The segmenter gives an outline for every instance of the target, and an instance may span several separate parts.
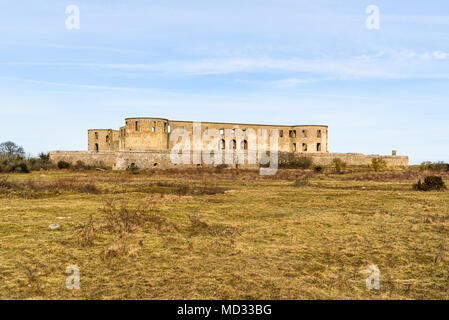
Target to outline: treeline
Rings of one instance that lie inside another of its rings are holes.
[[[47,170],[56,168],[56,166],[51,162],[48,154],[42,153],[36,158],[34,157],[26,157],[24,149],[13,142],[9,141],[0,144],[0,173],[29,173],[30,171]]]

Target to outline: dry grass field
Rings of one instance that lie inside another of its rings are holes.
[[[25,174],[0,175],[0,299],[449,299],[449,192],[420,192],[412,190],[412,185],[427,172],[412,171],[374,172],[348,172],[344,174],[319,174],[311,171],[283,170],[273,177],[260,177],[257,171],[229,170],[171,170],[139,173],[103,171],[72,171],[57,170]],[[65,268],[75,264],[80,270],[80,290],[67,290]],[[377,265],[380,271],[380,290],[367,290],[365,282],[368,265]],[[60,228],[50,229],[50,224],[59,224]],[[443,177],[447,183],[449,176],[443,173]]]

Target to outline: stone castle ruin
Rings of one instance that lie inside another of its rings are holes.
[[[269,162],[273,162],[271,156],[275,153],[282,157],[286,155],[303,156],[309,157],[316,165],[330,166],[333,159],[338,158],[344,161],[351,166],[369,165],[373,158],[381,158],[391,167],[408,165],[408,156],[397,156],[395,150],[391,156],[367,155],[355,153],[328,153],[328,127],[323,125],[297,125],[293,126],[207,122],[177,121],[160,118],[125,118],[125,125],[118,130],[108,129],[88,129],[88,151],[50,151],[50,157],[53,161],[57,162],[62,160],[74,164],[78,161],[94,166],[100,164],[119,170],[126,169],[130,167],[147,168],[162,168],[210,166],[226,164],[232,167],[238,166],[242,168],[256,168]]]

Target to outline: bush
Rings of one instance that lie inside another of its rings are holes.
[[[227,164],[220,164],[216,166],[215,165],[215,169],[221,170],[222,169],[226,169],[230,166]]]
[[[71,164],[65,161],[62,160],[57,163],[57,167],[60,169],[69,169],[71,165]]]
[[[30,171],[28,166],[24,159],[19,156],[15,158],[2,158],[0,165],[0,172],[7,173],[29,173]]]
[[[53,163],[49,161],[49,158],[46,158],[46,155],[42,154],[37,158],[32,158],[28,159],[28,165],[31,171],[49,170],[52,169],[56,168],[56,167]],[[41,155],[45,155],[42,158]]]
[[[20,162],[15,164],[11,167],[10,173],[11,172],[24,173],[29,173],[30,171],[26,163],[24,162]]]
[[[307,169],[311,167],[312,163],[313,162],[311,158],[303,156],[299,157],[292,153],[281,153],[279,159],[279,168],[294,169]]]
[[[347,166],[346,162],[345,162],[338,158],[334,158],[332,161],[332,165],[335,170],[336,173],[343,173]]]
[[[322,166],[316,165],[313,169],[315,173],[320,173],[324,171],[324,168]]]
[[[148,219],[149,213],[149,204],[147,203],[132,205],[129,200],[124,197],[120,198],[115,195],[110,198],[104,198],[104,205],[101,211],[105,217],[106,227],[110,232],[121,234],[133,232],[140,227],[143,227]]]
[[[127,168],[126,170],[131,172],[131,173],[135,174],[139,173],[139,169],[137,165],[135,163],[131,163]]]
[[[420,168],[421,171],[444,171],[448,170],[449,165],[443,162],[437,162],[433,163],[429,161],[425,161],[427,162],[422,162],[419,168]]]
[[[429,176],[424,179],[424,183],[423,181],[422,183],[420,179],[413,187],[415,190],[420,191],[441,191],[446,189],[446,186],[441,176],[437,176],[433,175],[435,176]]]
[[[373,158],[371,164],[371,168],[376,172],[380,171],[385,168],[387,167],[387,165],[386,161],[380,158]]]
[[[73,167],[74,170],[86,170],[90,169],[90,166],[87,166],[83,161],[79,160],[78,160]]]
[[[39,159],[44,163],[46,163],[50,162],[50,156],[47,152],[47,154],[41,152],[39,155]]]

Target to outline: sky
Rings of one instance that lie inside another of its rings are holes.
[[[449,2],[441,0],[417,1],[351,0],[339,1],[259,0],[193,1],[88,0],[76,1],[44,0],[0,1],[0,142],[10,140],[22,146],[32,155],[53,150],[87,150],[87,128],[119,128],[127,117],[157,117],[179,120],[296,125],[303,124],[329,125],[329,152],[345,152],[389,155],[393,149],[401,155],[408,155],[412,164],[428,161],[449,161]],[[67,28],[66,20],[72,23],[72,12],[66,13],[66,8],[71,5],[79,7],[79,29]],[[366,23],[373,13],[366,8],[374,4],[379,10],[379,29],[368,28]]]

